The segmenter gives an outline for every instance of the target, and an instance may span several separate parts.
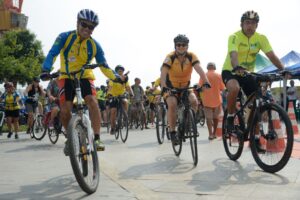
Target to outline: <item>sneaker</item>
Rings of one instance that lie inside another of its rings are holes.
[[[7,138],[11,138],[11,137],[13,133],[11,132],[9,132],[7,136]]]
[[[19,137],[17,133],[15,133],[15,139],[19,139]]]
[[[258,153],[263,154],[267,151],[261,147],[263,146],[261,146],[259,138],[255,138],[255,145]]]
[[[70,155],[69,148],[69,144],[67,139],[65,142],[65,146],[63,151],[64,151],[65,156],[69,156]]]
[[[99,151],[104,151],[105,149],[105,147],[103,143],[100,139],[96,140],[95,139],[96,150]]]
[[[179,139],[177,135],[177,132],[175,131],[171,131],[170,134],[171,140],[174,146],[175,145],[179,145]]]
[[[145,129],[151,129],[147,126],[145,126]]]

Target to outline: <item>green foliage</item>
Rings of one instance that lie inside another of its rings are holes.
[[[5,33],[1,39],[0,37],[0,84],[6,80],[16,82],[18,82],[23,85],[26,83],[31,82],[32,78],[39,75],[41,71],[41,66],[44,59],[44,55],[42,51],[41,42],[37,40],[35,35],[27,30],[12,30]]]

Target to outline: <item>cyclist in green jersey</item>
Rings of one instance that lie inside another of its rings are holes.
[[[254,71],[257,52],[258,53],[261,49],[270,60],[278,69],[283,70],[284,66],[274,52],[266,36],[263,35],[256,32],[257,26],[258,28],[259,17],[257,13],[253,11],[247,11],[242,15],[241,20],[241,30],[231,35],[230,35],[228,43],[228,51],[226,59],[223,67],[222,76],[224,82],[228,91],[227,102],[228,100],[228,109],[227,126],[228,132],[232,132],[234,128],[233,123],[233,117],[235,110],[236,99],[238,94],[241,86],[247,96],[256,90],[257,86],[255,80],[250,76],[241,76],[241,74],[244,74],[245,70],[250,72]]]

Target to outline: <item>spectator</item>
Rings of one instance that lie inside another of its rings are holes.
[[[16,139],[20,138],[19,137],[18,135],[19,123],[19,114],[20,106],[19,104],[20,100],[20,96],[15,90],[13,83],[9,82],[7,82],[4,87],[5,87],[6,92],[1,95],[0,101],[4,101],[5,113],[6,118],[7,120],[7,124],[9,132],[7,136],[9,139],[12,135],[12,125],[14,126],[15,138]]]
[[[294,113],[296,113],[296,102],[298,98],[297,89],[298,88],[294,87],[294,80],[291,80],[290,82],[290,86],[287,90],[287,92],[288,102],[292,102],[293,103]]]
[[[204,110],[207,122],[207,126],[209,134],[209,135],[208,139],[211,140],[216,138],[216,132],[221,111],[222,101],[221,93],[225,88],[225,86],[222,80],[221,75],[215,72],[216,68],[215,64],[211,62],[207,64],[207,71],[206,75],[211,85],[211,88],[203,91],[203,100]],[[204,81],[200,80],[199,84],[202,85]]]

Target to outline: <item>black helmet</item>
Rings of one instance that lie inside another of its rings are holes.
[[[188,44],[189,42],[188,36],[187,38],[185,35],[180,34],[178,35],[174,38],[174,42],[175,44],[178,43],[183,43]]]
[[[117,65],[115,68],[115,72],[118,72],[116,71],[120,70],[124,71],[126,69],[121,65]]]
[[[77,15],[77,19],[80,20],[86,20],[96,25],[96,27],[99,23],[98,15],[93,11],[89,9],[82,9],[84,10],[80,10]]]
[[[103,85],[101,85],[100,88],[101,90],[105,90],[107,88]]]
[[[247,19],[253,20],[257,22],[258,24],[259,20],[259,16],[256,11],[250,10],[252,11],[247,11],[244,13],[243,14],[241,18],[241,22],[242,22]]]

